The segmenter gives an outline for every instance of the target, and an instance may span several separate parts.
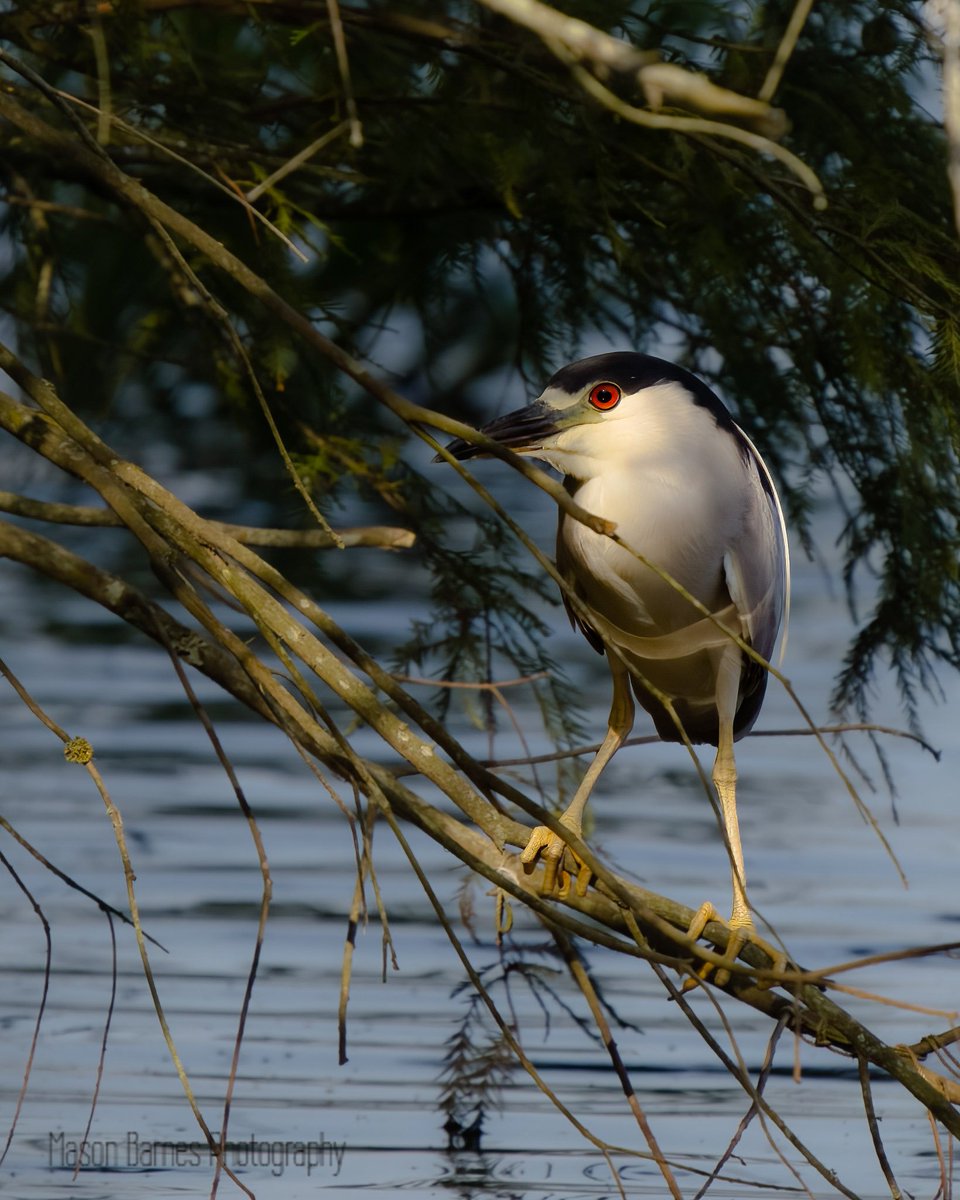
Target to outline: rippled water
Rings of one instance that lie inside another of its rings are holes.
[[[345,820],[285,742],[198,680],[263,832],[273,877],[273,904],[245,1037],[229,1126],[239,1175],[259,1196],[291,1198],[347,1189],[382,1194],[598,1198],[617,1194],[606,1161],[518,1071],[506,1082],[501,1110],[488,1113],[480,1153],[448,1152],[437,1101],[445,1047],[466,1011],[462,968],[389,830],[376,831],[376,865],[400,964],[381,982],[381,936],[375,919],[358,937],[350,1001],[348,1064],[337,1066],[337,1007],[344,937],[354,878],[352,841]],[[261,884],[255,852],[231,791],[163,656],[82,600],[70,599],[3,562],[2,655],[57,723],[94,743],[100,769],[125,821],[144,926],[168,951],[149,951],[164,1009],[205,1118],[219,1129],[238,1015],[254,945]],[[886,745],[900,794],[898,826],[884,793],[871,800],[910,879],[907,892],[820,753],[805,739],[750,740],[739,747],[741,817],[752,899],[802,963],[812,966],[960,937],[957,684],[949,680],[949,703],[927,712],[927,733],[945,753],[939,766],[907,741]],[[166,1166],[150,1157],[153,1141],[197,1143],[198,1131],[165,1047],[130,930],[117,926],[119,980],[88,1166],[74,1182],[69,1164],[87,1120],[111,989],[111,942],[105,916],[4,838],[2,847],[50,923],[53,953],[49,994],[27,1098],[0,1178],[13,1196],[82,1198],[205,1195],[213,1172],[188,1145]],[[709,1171],[749,1104],[642,964],[592,951],[588,958],[607,998],[630,1026],[615,1033],[642,1105],[664,1152],[679,1163]],[[714,820],[680,748],[650,745],[621,752],[596,795],[594,844],[647,885],[693,905],[709,896],[726,907],[729,877]],[[125,886],[112,830],[85,772],[64,763],[60,745],[6,689],[1,692],[0,770],[6,818],[55,864],[113,905],[126,909]],[[793,1048],[783,1043],[767,1095],[786,1120],[848,1187],[864,1198],[888,1195],[864,1126],[858,1083],[848,1060],[801,1046],[802,1083],[792,1081]],[[548,1027],[537,999],[519,982],[510,991],[527,1052],[555,1092],[599,1138],[636,1149],[643,1143],[602,1048],[585,1036],[568,1010],[552,1003]],[[11,1121],[43,987],[44,936],[31,904],[6,873],[1,893],[2,1125]],[[787,672],[820,716],[850,630],[821,570],[800,562]],[[939,1173],[926,1115],[900,1089],[878,1076],[873,1089],[887,1151],[899,1182],[915,1196],[935,1196]],[[855,978],[861,988],[940,1009],[960,1007],[956,961],[941,958],[872,967]],[[410,838],[479,968],[496,963],[491,906],[482,884],[473,890],[477,943],[458,924],[458,896],[465,874],[434,845],[414,832]],[[784,1196],[796,1183],[754,1122],[711,1196]],[[885,1040],[911,1042],[950,1020],[849,998],[843,1001]],[[608,697],[605,668],[553,612],[562,651],[593,702],[590,722],[601,731]],[[411,615],[378,602],[341,604],[324,596],[353,634],[382,648]],[[771,1029],[761,1016],[727,1007],[743,1059],[756,1074]],[[665,1195],[663,1181],[648,1161],[617,1159],[628,1195]],[[796,726],[787,698],[772,687],[760,727]],[[835,1194],[781,1139],[778,1144],[816,1197]],[[546,749],[527,698],[513,695],[534,749]],[[696,996],[696,1010],[726,1046],[729,1041],[706,997]],[[395,570],[397,562],[356,550],[361,571]],[[583,1006],[559,973],[546,978],[578,1016]],[[521,918],[516,940],[539,944],[543,935]],[[897,720],[894,702],[881,694],[877,715]],[[700,1183],[681,1172],[683,1195],[692,1197]],[[519,752],[507,727],[497,750]],[[309,1164],[295,1148],[313,1142]],[[241,1194],[225,1179],[220,1194]],[[374,749],[361,731],[357,748]]]

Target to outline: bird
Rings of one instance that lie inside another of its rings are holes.
[[[584,809],[603,770],[632,731],[635,713],[634,697],[651,716],[661,740],[717,747],[712,774],[731,867],[733,897],[726,954],[732,960],[747,941],[758,941],[748,900],[736,801],[735,742],[747,734],[757,719],[767,686],[768,670],[723,631],[730,630],[768,664],[789,608],[790,570],[786,523],[775,483],[757,448],[706,382],[679,365],[640,352],[612,351],[580,359],[556,371],[536,400],[483,426],[480,433],[518,454],[542,461],[562,474],[564,488],[578,506],[615,525],[616,539],[595,531],[559,507],[555,566],[564,583],[563,600],[572,623],[608,661],[614,687],[606,734],[568,807],[559,818],[560,825],[581,838]],[[544,825],[536,827],[520,856],[525,870],[533,871],[539,857],[545,868],[542,891],[567,893],[572,876],[561,867],[567,843]],[[481,447],[458,438],[446,446],[450,456],[463,461],[484,455]],[[721,919],[707,901],[696,912],[688,933],[697,938],[709,920]],[[585,895],[590,869],[575,855],[577,893]]]

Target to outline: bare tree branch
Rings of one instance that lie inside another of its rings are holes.
[[[584,21],[561,13],[538,0],[479,0],[489,9],[532,31],[549,44],[562,46],[576,62],[588,64],[604,80],[617,75],[632,78],[645,94],[648,104],[657,109],[668,103],[714,117],[742,121],[754,127],[767,138],[779,138],[788,128],[783,110],[772,108],[766,95],[756,100],[717,85],[704,75],[669,63],[661,62],[656,54],[639,50],[629,43],[605,33]]]
[[[115,528],[125,528],[119,517],[110,509],[33,500],[10,492],[0,491],[0,510],[14,515],[61,525]],[[211,525],[234,538],[242,544],[286,548],[326,549],[336,546],[334,538],[322,529],[298,530],[237,525],[224,522],[210,521]],[[408,549],[415,543],[416,535],[410,530],[388,526],[367,526],[335,530],[344,547],[377,547],[390,550]]]

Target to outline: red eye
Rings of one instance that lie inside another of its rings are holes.
[[[589,394],[589,402],[596,410],[605,411],[613,409],[621,400],[621,389],[614,383],[602,383],[595,386]]]

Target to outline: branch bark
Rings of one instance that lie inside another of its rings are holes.
[[[545,41],[562,44],[579,61],[589,63],[594,71],[605,76],[616,74],[631,76],[643,91],[650,105],[656,109],[668,102],[711,116],[744,121],[768,137],[779,137],[786,131],[787,123],[783,111],[772,107],[766,99],[754,99],[716,85],[706,76],[660,60],[658,54],[639,50],[630,43],[606,33],[584,21],[564,14],[538,0],[481,0],[485,7],[536,34]]]
[[[329,549],[337,545],[336,537],[344,547],[377,547],[389,550],[409,549],[417,538],[413,531],[393,526],[369,526],[336,530],[335,537],[321,529],[297,530],[248,526],[210,520],[209,524],[243,544],[281,548]],[[60,525],[89,527],[124,528],[124,524],[116,514],[108,508],[39,501],[10,492],[0,491],[0,510],[9,514]]]

